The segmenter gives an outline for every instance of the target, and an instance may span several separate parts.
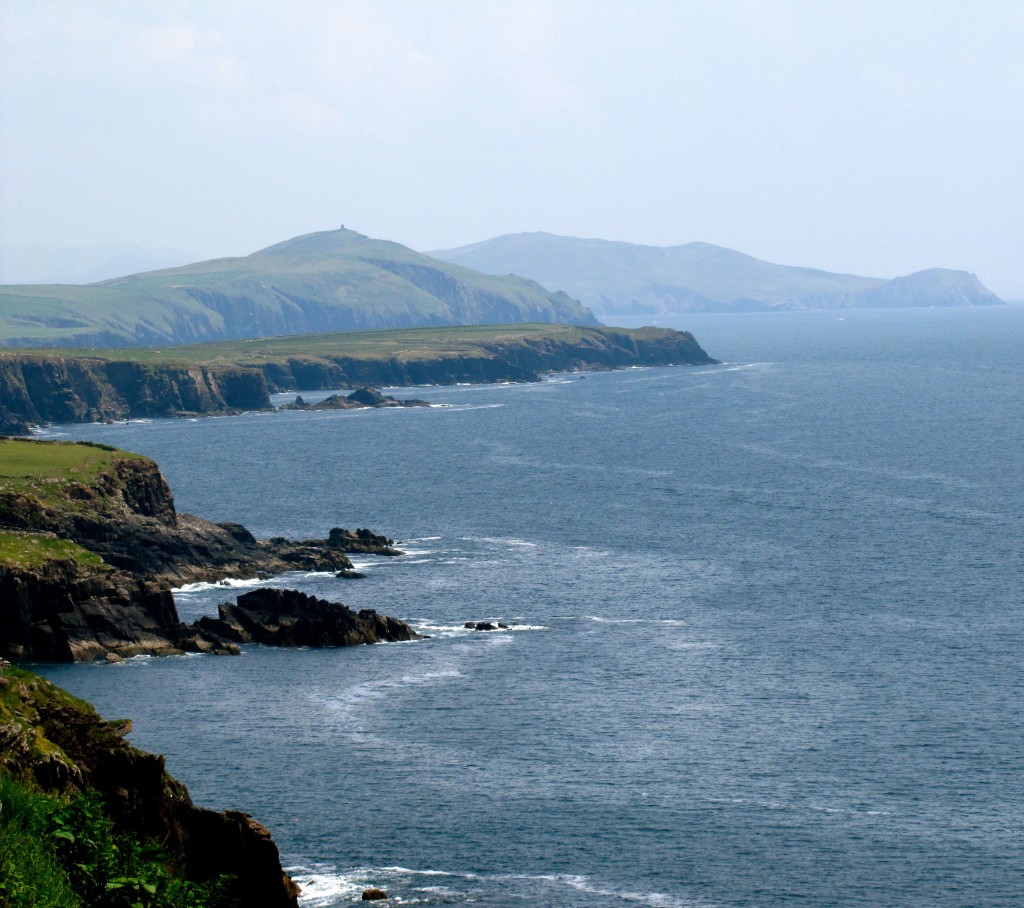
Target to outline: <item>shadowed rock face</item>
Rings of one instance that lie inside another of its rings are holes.
[[[194,881],[205,881],[230,876],[226,895],[241,904],[271,908],[296,908],[298,888],[282,869],[278,850],[265,827],[248,815],[236,811],[218,812],[195,806],[186,788],[166,772],[164,758],[135,748],[122,739],[131,729],[131,722],[108,723],[88,705],[72,699],[50,682],[24,671],[8,669],[3,672],[5,722],[0,723],[0,771],[35,783],[45,791],[61,794],[90,787],[100,793],[106,812],[120,831],[157,841],[170,857],[173,869]]]
[[[236,604],[219,605],[219,619],[204,618],[195,623],[197,628],[230,641],[288,647],[331,647],[414,640],[421,638],[407,623],[365,608],[357,613],[340,603],[329,602],[294,590],[265,588],[252,591],[238,597]]]
[[[227,653],[238,651],[233,638],[224,639],[201,629],[181,627],[169,586],[234,577],[269,576],[291,570],[331,571],[341,576],[355,576],[348,553],[400,555],[392,540],[367,529],[332,528],[327,538],[296,541],[282,538],[259,541],[240,524],[217,524],[175,511],[172,494],[155,463],[145,458],[133,458],[108,448],[115,456],[108,468],[85,483],[66,479],[45,483],[46,495],[30,490],[0,491],[0,530],[38,539],[65,538],[103,560],[57,556],[33,565],[0,562],[0,653],[9,658],[48,661],[90,661],[108,656],[163,655],[188,651]],[[22,440],[4,443],[27,448],[50,443]]]
[[[49,422],[77,422],[238,412],[242,410],[271,409],[270,393],[298,388],[317,390],[517,381],[535,381],[548,372],[678,364],[707,365],[715,362],[689,332],[648,328],[631,330],[605,327],[585,328],[579,337],[515,336],[515,328],[510,326],[510,337],[476,341],[470,349],[436,349],[425,355],[384,355],[364,357],[328,352],[306,356],[269,354],[265,362],[143,365],[135,361],[34,353],[0,353],[0,434],[26,434],[32,425]],[[364,405],[392,405],[375,398]]]

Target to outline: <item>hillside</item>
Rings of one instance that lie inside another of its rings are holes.
[[[1002,303],[975,276],[963,271],[932,269],[891,280],[878,279],[768,263],[736,251],[700,242],[670,247],[652,247],[612,241],[557,236],[543,233],[506,235],[469,246],[430,253],[435,257],[493,274],[515,274],[527,276],[547,287],[561,289],[602,315],[638,315],[694,312],[985,305]]]
[[[0,347],[122,347],[205,342],[227,339],[424,326],[519,323],[524,322],[596,324],[593,314],[563,293],[550,293],[529,279],[488,275],[422,255],[396,243],[372,239],[343,228],[294,238],[244,257],[220,259],[84,285],[25,285],[0,287]]]

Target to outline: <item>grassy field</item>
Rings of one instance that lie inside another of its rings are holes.
[[[202,344],[118,349],[11,350],[0,354],[22,356],[29,354],[97,357],[109,361],[128,361],[156,365],[228,364],[255,364],[292,358],[320,358],[349,357],[369,360],[394,359],[405,360],[430,360],[442,354],[491,355],[486,348],[496,343],[516,344],[536,340],[549,339],[561,342],[579,342],[598,337],[602,330],[586,327],[545,324],[521,324],[425,328],[301,335],[227,341]],[[640,338],[663,329],[614,329]]]
[[[88,485],[109,470],[114,461],[128,459],[146,459],[139,455],[103,445],[7,438],[0,440],[0,492],[31,495],[42,501],[57,500],[67,504],[66,489],[72,483]]]

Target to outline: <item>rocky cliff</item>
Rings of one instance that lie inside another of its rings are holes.
[[[160,417],[193,414],[225,413],[269,407],[268,386],[259,370],[201,365],[184,368],[169,366],[149,366],[129,361],[110,361],[88,357],[19,354],[0,356],[0,434],[25,434],[31,425],[49,422],[90,422],[111,419]]]
[[[155,841],[169,857],[175,873],[197,882],[225,879],[224,903],[270,908],[296,908],[298,888],[282,870],[278,850],[265,827],[246,814],[235,811],[217,812],[194,805],[185,787],[166,772],[164,757],[138,750],[123,739],[132,727],[129,721],[107,722],[89,705],[74,698],[46,680],[23,669],[0,666],[0,771],[48,792],[62,796],[92,788],[100,795],[105,811],[119,831],[140,840]]]
[[[289,338],[271,339],[254,348],[252,344],[187,348],[194,362],[159,362],[140,362],[123,353],[107,357],[17,353],[0,353],[0,434],[25,434],[33,424],[226,413],[270,408],[270,394],[278,391],[538,380],[542,374],[557,371],[611,369],[640,365],[709,364],[714,362],[690,333],[664,329],[558,328],[526,330],[512,327],[481,339],[472,329],[448,329],[442,334],[398,332],[393,343],[383,334],[373,335],[375,352],[363,352],[359,335],[303,339],[300,346],[313,352],[298,354],[278,351],[294,348]]]
[[[177,514],[171,493],[155,462],[104,445],[0,439],[0,653],[10,658],[83,662],[107,656],[161,655],[189,650],[231,652],[234,644],[212,634],[180,625],[169,586],[180,583],[235,577],[268,576],[290,570],[316,570],[350,574],[353,568],[347,553],[397,555],[392,540],[367,530],[332,529],[327,538],[297,541],[285,539],[257,540],[239,524],[215,524],[192,515]]]

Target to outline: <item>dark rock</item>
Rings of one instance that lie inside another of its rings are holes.
[[[376,388],[362,387],[345,396],[333,394],[315,403],[307,403],[301,396],[297,396],[293,404],[282,405],[281,410],[343,410],[369,408],[413,407],[427,407],[432,406],[429,402],[415,399],[401,400],[381,394]]]
[[[509,625],[503,623],[482,621],[477,622],[471,621],[466,621],[463,628],[480,631],[492,631],[502,629],[510,629]]]
[[[385,536],[375,534],[370,529],[361,528],[354,531],[336,527],[330,530],[326,543],[327,547],[346,553],[371,554],[394,556],[404,554],[395,548],[395,541]]]
[[[389,641],[407,641],[421,638],[408,624],[370,609],[355,612],[343,604],[330,602],[294,590],[262,588],[238,596],[236,604],[221,604],[218,619],[207,617],[195,623],[197,630],[229,641],[288,647],[319,647],[348,646]]]
[[[88,705],[72,699],[41,677],[22,685],[25,715],[32,718],[26,729],[17,724],[0,726],[0,767],[6,773],[32,781],[46,791],[62,794],[88,787],[95,789],[103,799],[104,809],[121,833],[158,842],[169,858],[170,870],[196,882],[222,880],[225,903],[270,908],[296,908],[298,888],[282,869],[278,850],[264,826],[245,814],[234,811],[221,813],[194,806],[186,788],[166,772],[164,757],[136,749],[124,740],[131,723],[105,721]]]
[[[361,579],[365,578],[366,574],[355,570],[341,570],[336,573],[335,576],[340,579]]]
[[[362,900],[366,901],[375,900],[383,900],[388,898],[387,892],[378,888],[368,888],[362,892]]]

